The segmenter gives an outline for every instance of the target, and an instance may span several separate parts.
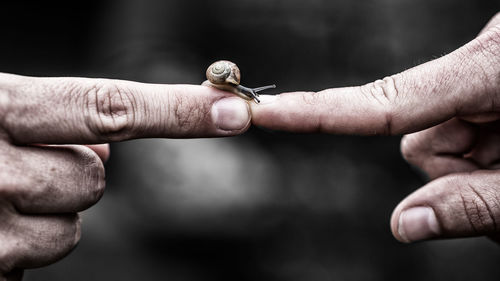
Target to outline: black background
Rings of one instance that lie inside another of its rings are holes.
[[[49,267],[27,271],[25,280],[373,280],[498,280],[500,253],[497,245],[484,238],[461,239],[403,245],[392,238],[388,223],[392,210],[400,200],[426,182],[399,156],[399,137],[369,137],[291,134],[254,128],[244,135],[230,139],[160,140],[141,140],[112,144],[112,158],[107,164],[108,187],[103,200],[83,214],[83,236],[79,246],[65,259]],[[77,76],[119,78],[156,83],[202,83],[206,66],[217,59],[230,59],[240,66],[245,84],[249,86],[276,83],[279,91],[312,90],[362,84],[411,67],[450,52],[473,38],[500,7],[499,1],[465,0],[374,0],[370,1],[298,0],[186,1],[125,0],[121,1],[5,2],[0,3],[0,71],[35,76]]]

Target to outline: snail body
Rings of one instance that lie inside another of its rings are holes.
[[[207,80],[202,83],[202,85],[213,87],[221,90],[230,92],[237,95],[242,98],[249,100],[254,99],[258,103],[260,102],[258,98],[258,92],[268,89],[274,88],[277,86],[272,85],[256,88],[248,88],[244,86],[240,85],[241,76],[240,71],[236,64],[226,60],[222,60],[214,63],[209,66],[206,72]]]

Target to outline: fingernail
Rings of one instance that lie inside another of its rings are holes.
[[[260,95],[259,97],[260,103],[258,104],[265,104],[274,102],[276,100],[278,96],[276,95]]]
[[[433,209],[429,207],[414,207],[404,211],[400,214],[398,226],[398,232],[403,241],[407,243],[416,241],[421,240],[427,239],[438,236],[440,233],[440,229],[435,213]]]
[[[218,101],[212,106],[212,118],[214,121],[217,128],[228,131],[244,129],[248,124],[250,120],[249,108],[247,102],[240,98],[235,97],[233,98],[225,98]]]

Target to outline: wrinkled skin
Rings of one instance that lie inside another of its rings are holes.
[[[397,239],[404,242],[438,238],[479,236],[486,235],[494,238],[500,234],[500,174],[498,170],[500,157],[499,135],[500,105],[500,14],[497,14],[480,33],[478,37],[449,54],[405,71],[362,86],[324,90],[320,92],[302,92],[286,93],[276,96],[261,96],[262,104],[252,106],[253,123],[267,128],[298,132],[314,132],[371,135],[379,134],[386,135],[406,134],[401,143],[403,155],[409,162],[427,172],[432,181],[403,200],[394,211],[391,221],[392,232]]]
[[[105,182],[104,162],[109,155],[108,145],[80,145],[76,144],[101,143],[144,137],[206,137],[235,135],[245,131],[250,125],[249,107],[246,102],[234,96],[209,87],[185,85],[154,85],[115,80],[72,78],[35,78],[0,73],[0,222],[0,280],[22,280],[23,269],[37,267],[52,263],[67,255],[80,240],[81,228],[78,212],[87,209],[98,201],[104,192]]]

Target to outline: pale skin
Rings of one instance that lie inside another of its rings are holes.
[[[330,89],[319,92],[304,92],[284,93],[277,96],[261,96],[262,104],[252,104],[253,124],[272,129],[305,133],[312,132],[366,135],[393,135],[406,134],[401,141],[402,154],[407,161],[425,171],[433,181],[411,194],[399,204],[393,213],[390,224],[394,236],[403,243],[427,239],[480,236],[485,235],[495,239],[500,235],[500,170],[500,122],[500,14],[497,14],[474,40],[447,55],[405,71],[359,87]]]
[[[90,146],[81,144],[97,144],[146,137],[178,138],[189,137],[217,137],[237,135],[247,130],[251,123],[273,129],[290,131],[372,135],[377,134],[407,134],[402,141],[403,156],[411,163],[426,171],[433,180],[402,201],[393,213],[391,227],[395,237],[404,243],[425,239],[487,235],[494,237],[500,233],[497,225],[500,221],[500,174],[497,170],[500,154],[498,127],[494,123],[500,119],[500,17],[496,16],[476,39],[448,55],[406,71],[363,86],[311,92],[285,93],[274,97],[262,96],[262,104],[256,104],[209,87],[188,85],[157,85],[115,80],[75,78],[36,78],[0,73],[0,201],[0,280],[21,280],[23,269],[42,266],[55,262],[73,249],[80,239],[80,221],[77,213],[95,204],[103,194],[105,183],[103,162],[110,155],[107,145]]]
[[[0,280],[22,280],[23,269],[37,267],[52,263],[66,255],[80,240],[80,222],[77,212],[84,210],[96,203],[104,191],[105,181],[103,161],[110,155],[108,145],[77,145],[103,143],[145,137],[208,137],[229,136],[243,133],[250,125],[250,113],[248,103],[242,99],[209,87],[188,85],[156,85],[114,80],[75,78],[35,78],[0,73],[0,222]],[[67,147],[60,144],[73,144]]]

